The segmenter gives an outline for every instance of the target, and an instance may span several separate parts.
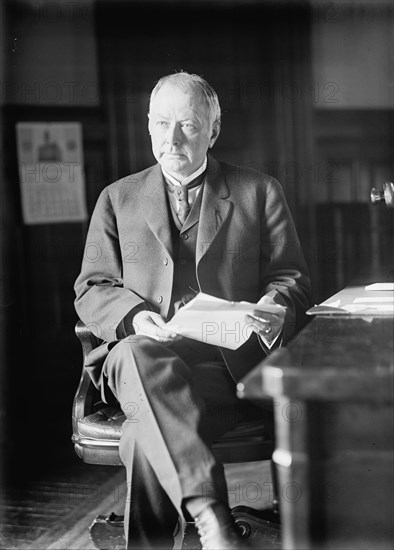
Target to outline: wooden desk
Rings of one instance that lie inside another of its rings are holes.
[[[274,460],[278,467],[280,504],[282,523],[282,545],[285,550],[299,549],[393,549],[394,503],[394,464],[393,441],[394,428],[393,391],[394,360],[393,355],[394,317],[370,317],[367,321],[358,317],[315,317],[288,347],[276,351],[250,373],[239,387],[239,394],[256,399],[271,396],[274,401],[276,436]]]

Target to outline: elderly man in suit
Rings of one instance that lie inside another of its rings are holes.
[[[91,220],[81,273],[76,282],[76,310],[83,323],[98,328],[103,344],[91,354],[87,368],[106,401],[116,396],[127,418],[123,426],[119,452],[126,467],[129,492],[125,514],[129,548],[172,548],[178,518],[195,518],[204,548],[238,548],[245,546],[234,527],[229,509],[223,469],[212,454],[211,443],[241,420],[263,415],[254,404],[236,400],[236,383],[274,347],[286,342],[297,328],[309,301],[310,283],[295,228],[279,183],[271,177],[216,161],[208,152],[218,138],[220,130],[220,108],[216,91],[200,76],[181,72],[161,78],[151,93],[148,127],[157,164],[106,187],[100,195]],[[252,336],[235,351],[180,337],[165,328],[166,320],[200,291],[228,300],[258,302],[262,307],[254,312]],[[274,303],[286,306],[279,315],[264,314],[264,305]]]

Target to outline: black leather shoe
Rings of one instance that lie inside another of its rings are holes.
[[[239,550],[245,548],[252,548],[248,542],[240,536],[236,528],[233,518],[229,509],[221,503],[218,502],[206,507],[195,519],[195,524],[197,528],[203,550]]]

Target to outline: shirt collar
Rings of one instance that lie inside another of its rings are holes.
[[[162,167],[161,167],[163,174],[169,181],[175,185],[179,186],[180,185],[186,185],[192,181],[196,178],[206,170],[207,162],[207,157],[205,157],[205,159],[202,165],[193,173],[192,174],[181,181],[178,180],[171,175]]]

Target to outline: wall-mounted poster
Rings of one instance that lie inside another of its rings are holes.
[[[32,122],[19,122],[17,126],[17,144],[23,218],[26,224],[58,223],[65,222],[79,222],[87,219],[83,162],[82,133],[81,123],[76,122],[58,123]]]

